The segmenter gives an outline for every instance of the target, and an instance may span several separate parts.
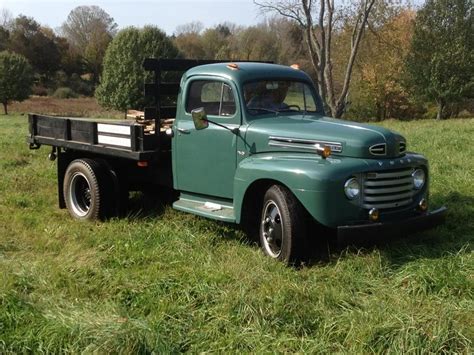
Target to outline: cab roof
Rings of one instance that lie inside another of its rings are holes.
[[[301,70],[293,68],[289,66],[256,62],[226,62],[222,63],[208,64],[194,67],[188,70],[185,74],[186,78],[199,75],[206,76],[218,76],[226,78],[240,84],[251,81],[266,79],[294,79],[294,80],[311,82],[310,78],[306,73]],[[227,66],[232,63],[237,64],[238,69],[233,69]]]

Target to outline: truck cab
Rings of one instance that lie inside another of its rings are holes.
[[[408,233],[436,226],[444,220],[445,207],[429,212],[429,164],[422,155],[408,151],[406,139],[397,133],[381,127],[330,118],[325,115],[322,101],[309,76],[297,67],[253,62],[227,62],[190,66],[175,86],[161,83],[162,61],[150,60],[144,67],[155,72],[155,82],[148,85],[148,92],[155,96],[157,105],[152,111],[156,121],[152,139],[160,144],[148,145],[150,150],[130,155],[112,153],[113,149],[125,149],[115,146],[93,141],[88,147],[70,146],[76,142],[45,142],[35,129],[35,118],[30,116],[30,143],[34,149],[43,144],[53,145],[59,154],[58,171],[60,205],[68,208],[73,218],[92,219],[104,215],[96,201],[112,201],[103,206],[118,206],[117,198],[136,186],[147,183],[172,187],[179,197],[172,203],[175,209],[226,222],[244,224],[257,234],[264,254],[290,264],[301,259],[306,253],[310,238],[318,238],[309,226],[318,224],[333,230],[338,239],[355,239],[370,236],[386,238],[393,234]],[[165,131],[157,129],[166,109],[160,105],[160,95],[176,93],[174,121]],[[143,133],[140,147],[147,147]],[[116,126],[124,126],[124,122],[116,122]],[[109,128],[112,133],[121,129]]]

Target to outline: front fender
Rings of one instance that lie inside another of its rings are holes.
[[[274,153],[269,153],[253,155],[241,161],[237,169],[234,182],[234,212],[238,223],[240,223],[245,195],[252,185],[260,180],[271,180],[286,186],[296,197],[314,219],[325,226],[334,227],[367,219],[368,211],[361,207],[361,203],[358,199],[350,200],[345,196],[343,187],[348,178],[353,176],[358,177],[362,173],[370,171],[383,171],[411,167],[423,166],[428,170],[426,158],[418,154],[408,153],[402,158],[392,159],[365,159],[345,157],[331,157],[324,159],[315,154],[309,153]],[[414,195],[413,203],[400,210],[400,213],[410,214],[421,198],[428,196],[428,179],[425,187]],[[388,213],[386,218],[392,218]]]
[[[329,211],[334,209],[327,207],[336,206],[341,201],[347,202],[341,186],[341,181],[345,181],[353,172],[368,167],[363,159],[346,158],[342,159],[336,158],[323,159],[316,154],[294,153],[272,153],[253,155],[241,161],[237,168],[234,183],[234,211],[238,224],[241,220],[242,210],[245,194],[251,185],[260,180],[273,180],[289,188],[314,219],[323,224],[330,225],[334,224],[335,218]]]

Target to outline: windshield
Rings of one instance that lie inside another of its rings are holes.
[[[245,103],[250,114],[255,115],[259,115],[271,112],[308,112],[315,113],[319,111],[309,85],[303,82],[286,80],[263,80],[245,84],[243,87]]]

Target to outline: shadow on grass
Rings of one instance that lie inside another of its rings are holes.
[[[134,192],[130,194],[127,211],[124,212],[128,219],[147,219],[162,218],[166,210],[171,207],[173,202],[177,199],[177,193],[172,190],[159,190],[152,189],[142,192]],[[244,238],[244,234],[241,227],[233,224],[208,219],[183,212],[177,211],[175,212],[183,215],[183,219],[192,218],[196,221],[195,225],[208,228],[211,223],[211,228],[213,233],[223,237],[220,239],[216,237],[216,243],[220,240],[224,241],[231,240],[237,240],[244,244],[253,244],[256,242],[250,238]]]
[[[126,210],[123,212],[126,217],[132,219],[143,219],[160,218],[166,209],[167,206],[171,206],[174,196],[173,190],[153,189],[149,189],[145,191],[136,191],[130,193]]]
[[[341,245],[342,246],[332,245],[333,257],[338,255],[338,258],[353,254],[368,254],[376,250],[380,252],[386,263],[392,268],[397,268],[418,259],[437,259],[461,253],[466,254],[471,252],[474,239],[474,225],[472,217],[474,210],[474,196],[462,195],[456,191],[445,195],[437,194],[433,195],[431,200],[437,202],[435,206],[444,205],[448,207],[445,223],[437,227],[423,232],[410,234],[397,237],[391,237],[384,240],[370,241],[362,243]]]
[[[337,244],[337,235],[333,229],[325,228],[313,222],[310,227],[311,235],[309,239],[308,254],[304,259],[303,265],[309,267],[321,264],[328,264],[349,256],[368,254],[378,250],[390,266],[396,268],[417,259],[424,258],[434,259],[461,252],[466,253],[470,252],[470,245],[474,240],[474,226],[470,218],[474,209],[474,197],[453,192],[446,195],[433,195],[432,200],[448,205],[448,212],[445,224],[434,229],[409,235],[356,243]],[[133,193],[130,198],[127,213],[128,218],[139,219],[160,218],[176,198],[176,193],[170,190],[166,191],[153,190],[140,193]],[[223,237],[214,239],[215,243],[230,241],[237,241],[252,248],[258,247],[258,241],[256,237],[245,233],[240,226],[221,222],[193,216],[204,223],[212,223],[212,232]]]

